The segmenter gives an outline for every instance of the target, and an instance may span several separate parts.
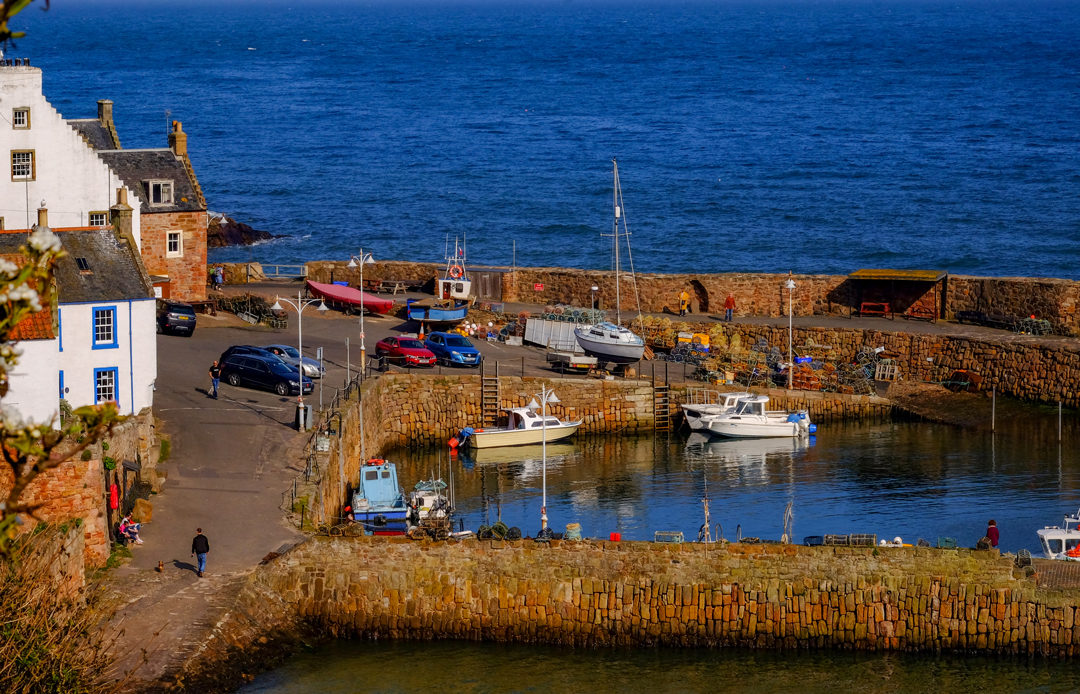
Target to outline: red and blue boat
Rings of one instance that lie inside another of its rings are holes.
[[[387,460],[374,458],[368,460],[361,466],[359,484],[353,496],[350,512],[354,521],[362,525],[366,533],[376,535],[404,535],[408,529],[409,506],[404,493],[398,482],[396,464]]]
[[[347,310],[356,310],[361,309],[367,312],[381,315],[386,314],[393,310],[394,304],[393,300],[385,299],[349,286],[323,283],[307,280],[307,286],[311,294],[322,299],[332,307]]]

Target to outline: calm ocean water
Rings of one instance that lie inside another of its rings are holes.
[[[211,260],[282,262],[346,258],[363,246],[380,259],[439,260],[447,238],[467,235],[471,262],[495,264],[517,264],[609,267],[608,243],[598,235],[610,227],[610,158],[618,156],[637,269],[649,271],[784,271],[845,273],[860,267],[932,267],[962,273],[1080,278],[1075,259],[1080,247],[1080,11],[1069,1],[792,0],[697,2],[274,2],[159,3],[111,0],[55,0],[47,13],[32,6],[18,22],[30,35],[7,55],[26,55],[45,70],[45,94],[66,117],[92,117],[97,99],[111,97],[125,147],[164,146],[168,119],[179,118],[190,135],[191,155],[211,208],[285,237],[260,247],[213,252]]]

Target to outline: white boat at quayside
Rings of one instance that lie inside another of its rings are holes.
[[[769,398],[763,394],[740,398],[733,412],[716,415],[708,415],[702,418],[707,422],[707,431],[715,435],[734,438],[793,437],[807,436],[816,432],[816,426],[811,423],[808,412],[804,410],[792,413],[780,411],[770,411],[766,409]]]
[[[1045,557],[1050,559],[1070,561],[1080,561],[1080,509],[1074,516],[1065,516],[1063,526],[1047,526],[1036,531],[1040,541]]]
[[[681,404],[685,418],[692,431],[700,431],[707,428],[707,422],[702,419],[708,415],[718,415],[733,412],[738,401],[754,394],[747,392],[721,392],[699,389],[691,389],[687,395],[687,401]]]
[[[565,439],[573,435],[582,424],[582,420],[571,422],[564,422],[549,413],[545,418],[532,407],[519,407],[505,409],[508,414],[507,426],[499,428],[477,428],[467,427],[461,431],[457,438],[457,445],[478,448],[487,448],[528,444],[551,443]]]

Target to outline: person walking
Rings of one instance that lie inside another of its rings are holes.
[[[679,297],[680,316],[686,316],[690,302],[690,294],[684,289],[680,292]]]
[[[201,528],[197,528],[196,534],[192,542],[192,547],[191,554],[197,558],[197,573],[198,577],[202,577],[205,570],[206,562],[206,556],[209,551],[209,543]]]
[[[218,397],[218,392],[220,380],[220,374],[221,370],[217,360],[214,360],[209,370],[209,373],[211,381],[211,391],[208,396],[216,400]]]
[[[736,303],[733,295],[729,293],[724,303],[725,313],[725,322],[731,322],[733,317],[733,313],[736,307]]]
[[[992,519],[988,521],[988,527],[986,531],[986,538],[988,538],[992,547],[998,547],[999,537],[999,532],[995,520]]]

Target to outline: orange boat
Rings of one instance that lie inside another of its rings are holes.
[[[388,299],[384,299],[358,289],[341,285],[323,283],[307,280],[307,285],[310,292],[332,306],[349,310],[361,307],[369,313],[384,314],[390,312],[394,306],[394,302]]]

